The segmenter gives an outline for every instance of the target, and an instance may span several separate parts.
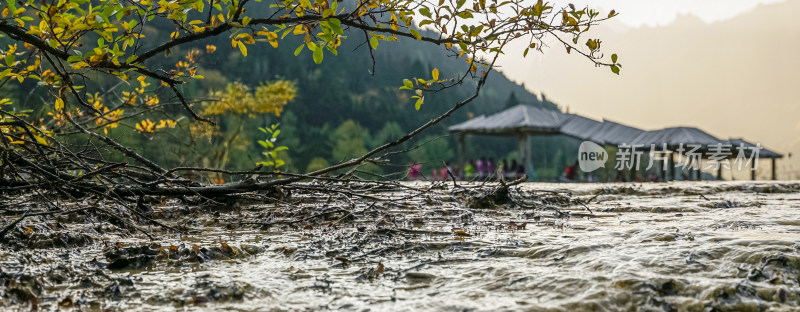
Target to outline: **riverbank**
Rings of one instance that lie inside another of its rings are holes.
[[[152,198],[136,206],[139,211],[109,202],[56,202],[61,210],[75,212],[28,217],[15,226],[5,237],[10,243],[0,248],[0,309],[13,311],[75,309],[88,311],[213,310],[255,311],[288,310],[483,310],[578,311],[788,311],[797,309],[800,299],[800,183],[698,182],[639,184],[547,184],[527,183],[511,187],[507,196],[496,192],[498,186],[419,183],[395,185],[349,185],[326,190],[326,185],[306,184],[273,200],[256,194],[244,200],[190,205],[177,201]],[[26,211],[49,209],[40,197],[21,197],[4,200],[2,228]]]

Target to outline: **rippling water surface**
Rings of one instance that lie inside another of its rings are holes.
[[[187,309],[192,311],[215,310],[339,310],[378,311],[390,310],[661,311],[797,311],[800,298],[800,197],[797,183],[707,182],[659,184],[523,184],[513,194],[519,203],[492,208],[466,208],[465,201],[450,190],[405,199],[403,192],[374,194],[389,201],[354,200],[346,211],[326,220],[309,219],[306,226],[231,231],[213,227],[200,234],[170,238],[175,243],[213,245],[222,243],[262,247],[263,251],[243,258],[180,265],[159,262],[145,270],[121,271],[133,281],[123,299],[104,301],[103,306],[134,310]],[[567,194],[588,204],[527,201],[538,195]],[[244,218],[241,210],[220,214],[219,219]],[[362,215],[355,221],[348,221],[349,213]]]

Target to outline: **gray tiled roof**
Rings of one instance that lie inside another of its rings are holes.
[[[492,115],[484,117],[482,116],[450,127],[449,130],[455,132],[484,133],[493,134],[534,133],[548,133],[557,134],[564,115],[557,111],[534,107],[521,104]]]
[[[726,142],[732,145],[731,149],[734,153],[738,153],[738,148],[741,144],[747,147],[756,147],[757,145],[753,143],[744,140],[740,138],[735,139],[730,139]],[[758,158],[782,158],[783,155],[774,151],[767,149],[763,147],[759,150]],[[751,153],[747,152],[745,153],[749,157]]]
[[[690,144],[706,146],[725,142],[697,128],[691,127],[673,127],[651,131],[646,131],[628,143],[631,144],[641,144],[647,146],[651,144],[660,145],[666,143],[668,147],[672,148],[680,146],[681,144],[685,145]]]
[[[598,121],[578,115],[572,114],[520,104],[497,113],[487,116],[482,115],[467,121],[448,127],[451,132],[487,134],[514,135],[522,133],[533,134],[563,134],[582,140],[615,146],[623,144],[641,144],[645,146],[667,144],[668,148],[673,149],[683,145],[695,144],[702,145],[705,149],[710,145],[722,143],[732,145],[732,151],[737,152],[736,148],[740,143],[752,148],[755,144],[739,139],[721,140],[700,129],[692,127],[674,127],[651,131],[647,131],[632,127],[608,120]],[[782,158],[781,154],[762,148],[759,153],[759,157],[766,158]]]
[[[602,144],[611,145],[629,144],[638,136],[646,132],[643,130],[607,120],[603,120],[601,127],[598,130],[601,141]]]

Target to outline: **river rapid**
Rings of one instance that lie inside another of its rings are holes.
[[[800,311],[800,183],[714,182],[675,182],[642,184],[555,184],[527,183],[511,187],[510,202],[484,204],[472,198],[482,191],[421,183],[407,183],[405,188],[323,198],[299,194],[281,205],[250,204],[213,210],[186,210],[169,203],[156,208],[156,214],[194,229],[188,234],[154,232],[156,238],[121,234],[110,228],[72,228],[86,237],[83,246],[35,245],[0,249],[0,310],[30,311],[33,304],[43,310],[198,311],[304,311],[308,310],[403,311]],[[289,214],[291,209],[306,210],[305,215]]]

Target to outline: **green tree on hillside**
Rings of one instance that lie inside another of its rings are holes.
[[[370,141],[369,132],[353,120],[348,120],[335,129],[331,135],[331,140],[334,144],[332,154],[333,152],[333,158],[338,161],[344,161],[365,154],[367,151],[367,145]]]

